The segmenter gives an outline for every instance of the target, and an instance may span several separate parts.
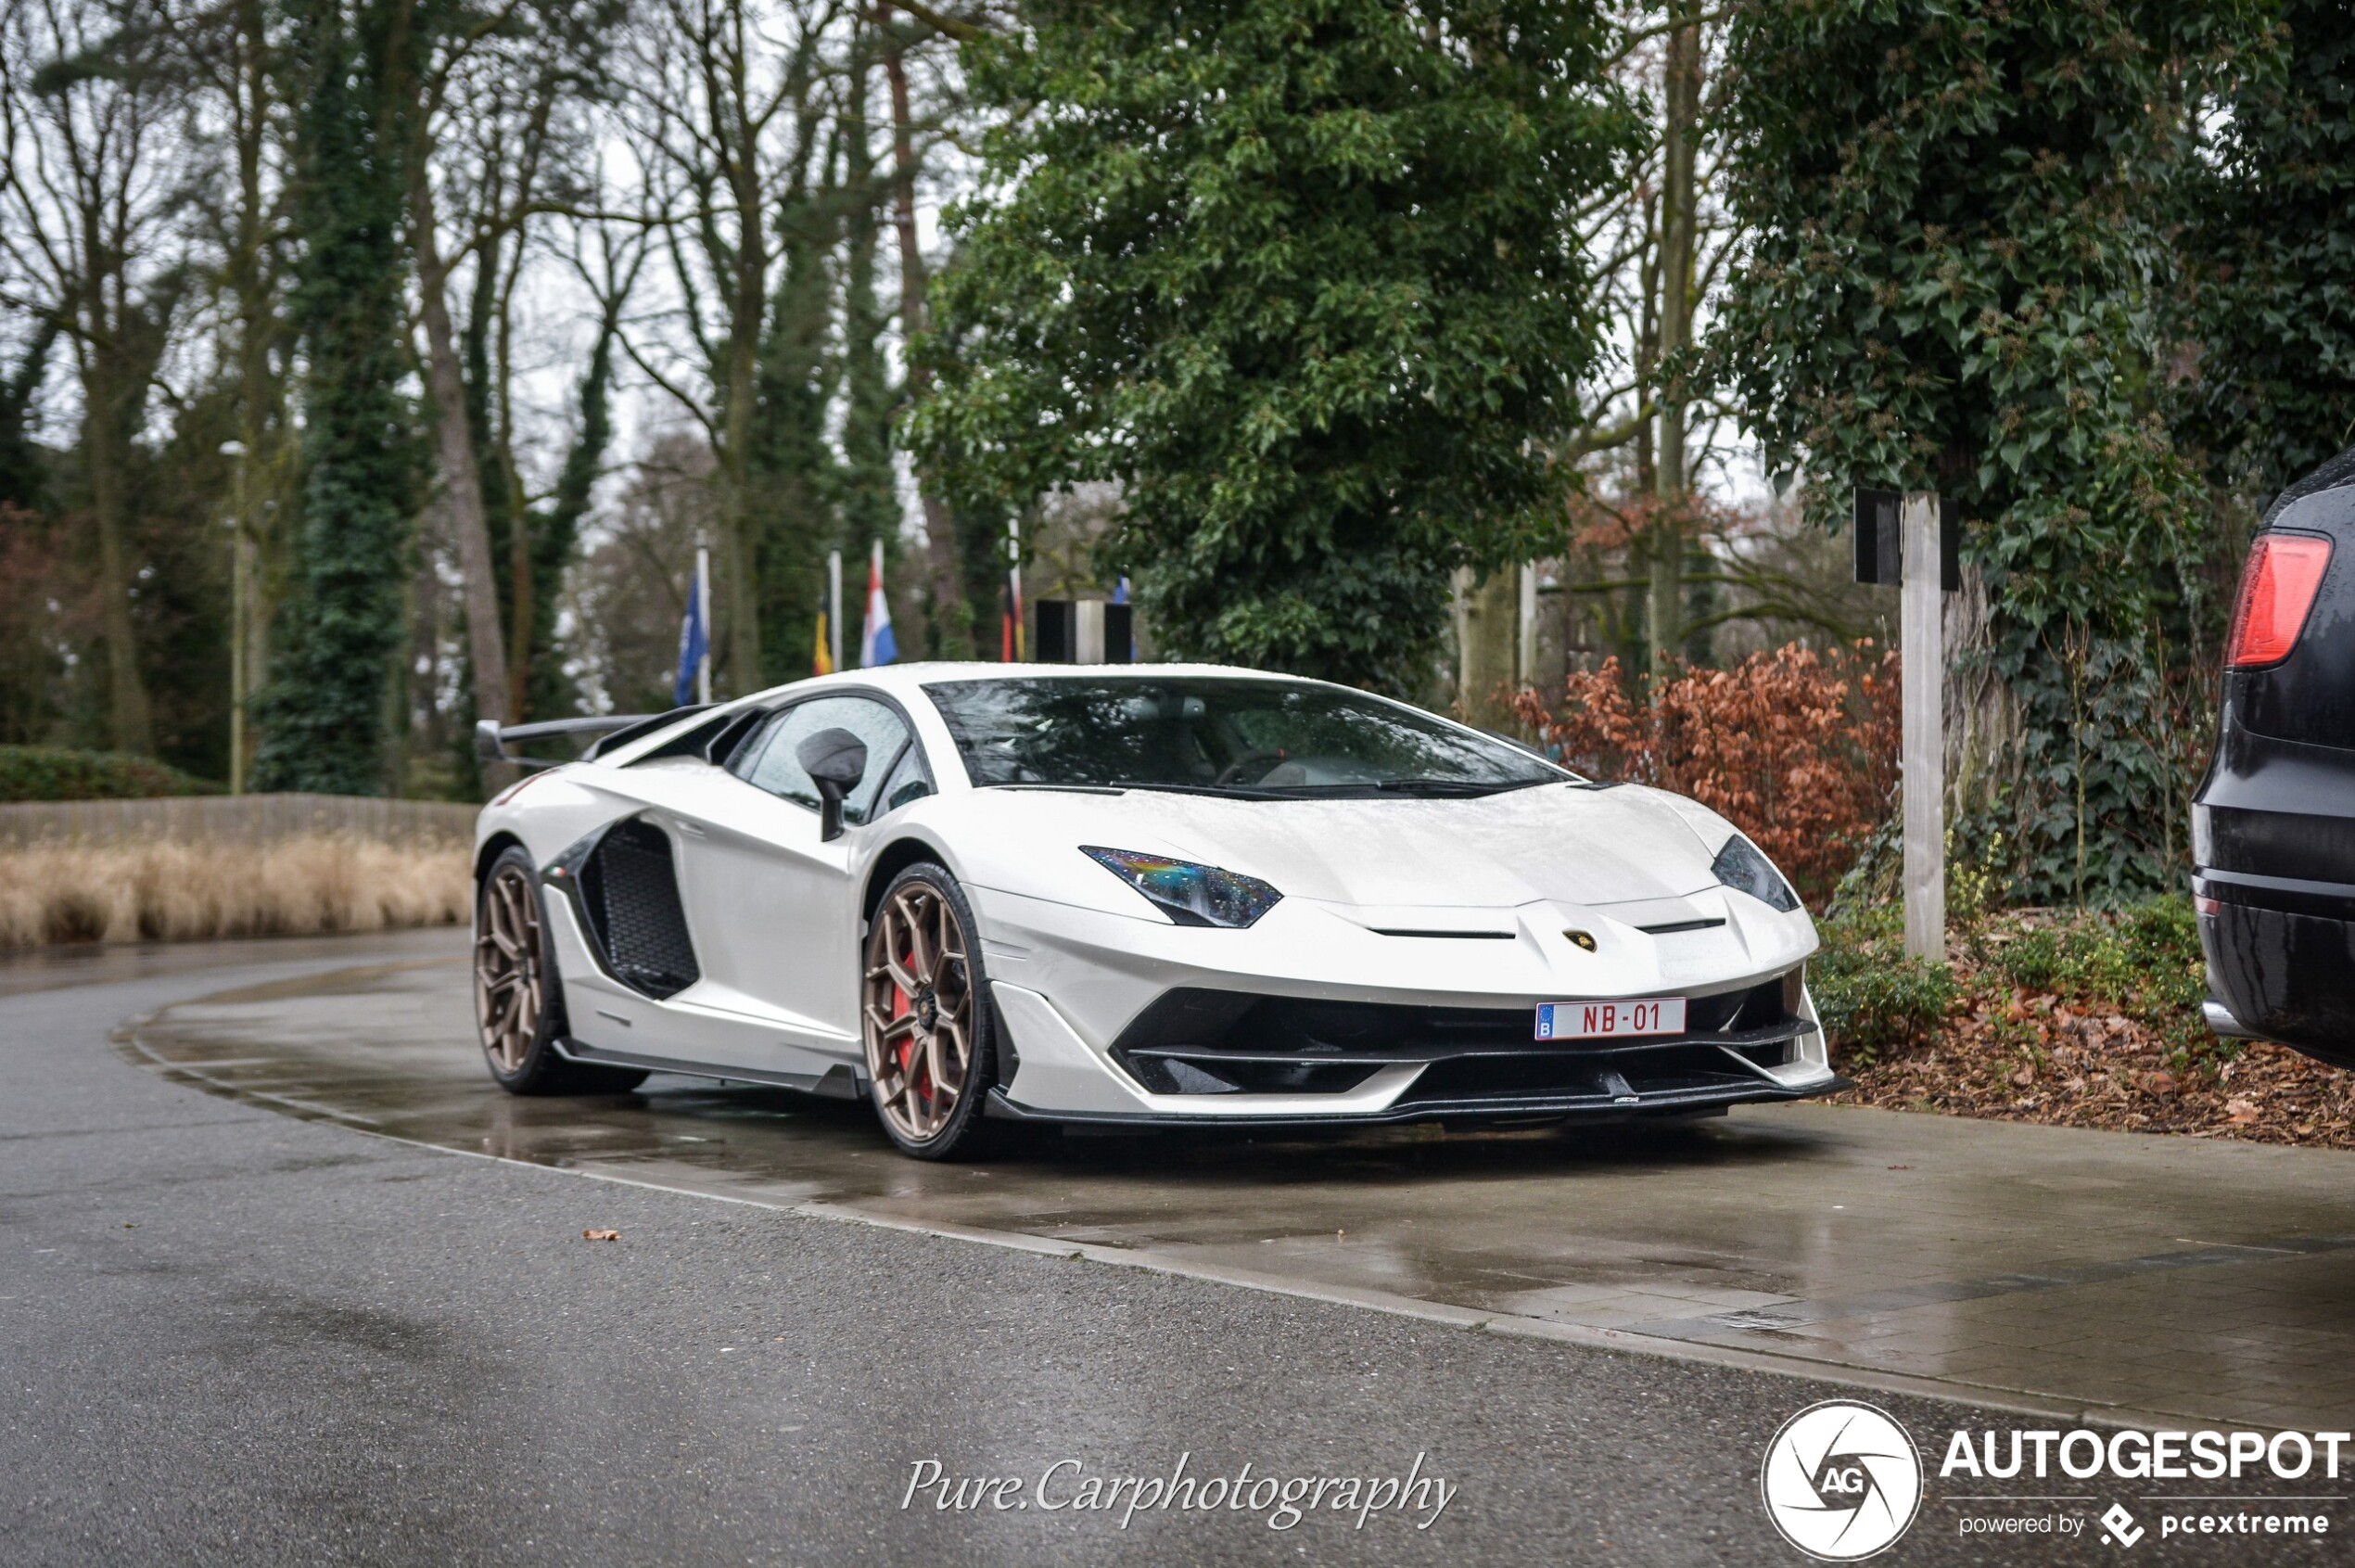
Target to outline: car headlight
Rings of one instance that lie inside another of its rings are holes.
[[[1083,845],[1081,851],[1122,879],[1178,924],[1240,928],[1250,926],[1283,897],[1267,882],[1220,868],[1173,860],[1165,857]]]
[[[1776,909],[1787,912],[1800,909],[1800,899],[1768,860],[1747,837],[1738,833],[1730,838],[1712,861],[1712,872],[1720,884],[1747,893]]]

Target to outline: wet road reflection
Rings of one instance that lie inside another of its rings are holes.
[[[695,1191],[1075,1250],[1103,1249],[1154,1265],[1308,1291],[1407,1300],[1505,1326],[1537,1321],[1686,1347],[1712,1346],[1947,1383],[1958,1394],[2281,1426],[2343,1426],[2355,1382],[2355,1155],[1809,1106],[1750,1107],[1697,1126],[1444,1132],[1429,1126],[1343,1133],[1043,1135],[987,1164],[926,1165],[898,1156],[864,1106],[661,1075],[629,1096],[516,1100],[494,1088],[474,1045],[460,942],[442,937],[447,957],[401,960],[184,1002],[124,1032],[133,1058],[252,1103],[440,1146]]]

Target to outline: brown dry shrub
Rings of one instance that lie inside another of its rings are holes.
[[[470,859],[465,848],[402,847],[350,836],[313,835],[264,845],[171,843],[92,847],[48,845],[0,851],[0,947],[85,940],[184,939],[370,930],[460,923],[471,914]]]
[[[1614,657],[1597,669],[1571,674],[1559,712],[1549,711],[1534,692],[1516,697],[1517,715],[1559,751],[1565,766],[1594,776],[1651,784],[1699,799],[1742,828],[1811,901],[1826,899],[1889,811],[1897,779],[1900,729],[1899,659],[1893,649],[1876,658],[1870,640],[1823,654],[1798,643],[1750,657],[1732,669],[1672,669],[1664,680],[1633,691]]]

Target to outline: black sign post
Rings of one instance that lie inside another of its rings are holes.
[[[1032,660],[1042,663],[1127,663],[1132,661],[1133,606],[1095,601],[1042,600],[1035,603],[1036,629],[1029,650]]]
[[[1902,584],[1903,550],[1901,517],[1905,492],[1859,488],[1853,491],[1853,541],[1854,581],[1896,586]],[[1960,589],[1959,547],[1961,529],[1959,509],[1950,497],[1937,497],[1941,591],[1953,593]]]

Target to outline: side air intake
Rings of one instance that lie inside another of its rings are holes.
[[[632,818],[611,826],[599,835],[572,875],[550,879],[574,885],[570,889],[608,973],[632,988],[657,1000],[670,997],[701,978],[684,915],[669,839],[657,826]],[[575,859],[569,851],[558,865]]]

